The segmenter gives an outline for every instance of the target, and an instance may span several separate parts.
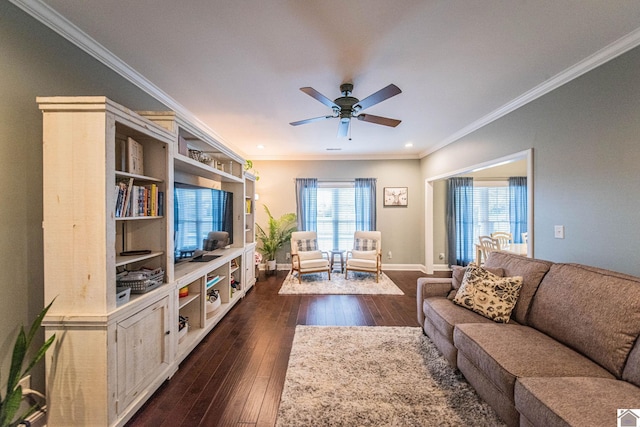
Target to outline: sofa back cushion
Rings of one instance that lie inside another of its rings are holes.
[[[621,378],[625,364],[640,332],[640,278],[626,275],[602,269],[576,264],[554,264],[541,283],[533,301],[529,318],[530,325],[588,357],[608,370],[618,378]]]
[[[640,387],[640,338],[638,338],[635,345],[628,358],[624,369],[622,379],[632,383],[639,387]]]
[[[527,318],[532,299],[540,283],[552,264],[552,262],[534,259],[505,252],[495,251],[491,251],[483,267],[488,269],[493,268],[502,268],[504,277],[522,276],[523,280],[523,284],[515,307],[512,313],[512,317],[520,324],[527,325]]]

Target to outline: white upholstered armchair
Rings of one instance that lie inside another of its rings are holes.
[[[329,281],[331,278],[329,256],[327,252],[323,252],[318,249],[317,240],[317,233],[313,231],[298,231],[291,234],[291,248],[292,270],[298,272],[298,279],[300,284],[302,274],[322,272],[327,272]]]
[[[381,231],[356,231],[354,235],[354,245],[353,250],[347,252],[347,257],[345,271],[345,280],[348,275],[348,271],[356,271],[372,273],[376,275],[376,282],[378,282],[381,271]]]

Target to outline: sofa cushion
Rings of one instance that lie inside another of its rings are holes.
[[[458,266],[458,265],[451,266],[452,270],[452,285],[453,289],[449,292],[448,299],[453,300],[461,284],[465,274],[467,270],[467,267]],[[486,270],[498,276],[504,276],[504,270],[501,268],[488,268],[483,266]]]
[[[454,304],[450,300],[443,298],[429,298],[424,300],[423,305],[423,311],[428,322],[430,323],[453,344],[453,334],[454,328],[457,323],[492,323],[492,321],[472,311]]]
[[[622,379],[631,382],[640,388],[640,338],[636,340],[636,343],[628,358],[623,372]]]
[[[528,322],[534,327],[587,356],[607,369],[617,377],[621,378],[625,363],[634,344],[640,333],[640,278],[625,275],[602,269],[575,264],[555,264],[544,278],[533,301]]]
[[[626,408],[636,408],[640,400],[640,389],[626,382],[613,379],[577,377],[558,377],[556,378],[521,378],[516,382],[514,394],[515,405],[522,417],[526,418],[532,424],[551,427],[560,426],[576,426],[587,427],[616,426],[617,409]]]
[[[495,251],[491,251],[484,265],[484,268],[502,268],[504,272],[503,276],[523,276],[523,284],[515,307],[513,311],[512,316],[519,324],[527,324],[527,317],[533,297],[535,294],[540,283],[552,264],[551,262],[542,260],[534,259],[505,252]]]
[[[484,373],[487,377],[503,394],[512,398],[515,379],[522,377],[540,377],[585,376],[608,378],[614,378],[609,372],[584,356],[565,346],[548,336],[530,327],[512,324],[491,323],[477,323],[457,324],[454,330],[454,345],[471,363]]]
[[[522,277],[500,277],[480,267],[474,266],[469,266],[465,274],[461,285],[453,301],[456,304],[469,309],[487,318],[497,322],[506,323],[509,321],[512,309],[514,308],[522,283]]]

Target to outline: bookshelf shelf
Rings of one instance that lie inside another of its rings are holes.
[[[118,221],[138,221],[138,220],[142,221],[147,220],[162,219],[165,217],[163,216],[137,216],[135,217],[116,217],[115,220]]]
[[[200,293],[193,293],[195,294],[190,293],[187,297],[179,298],[179,309],[181,309],[187,305],[188,304],[194,301],[200,297]]]
[[[115,267],[125,266],[126,265],[138,263],[146,260],[162,256],[165,252],[152,252],[148,254],[140,255],[122,256],[118,255],[116,256]]]
[[[115,176],[118,178],[135,178],[133,179],[140,181],[153,182],[160,183],[164,181],[161,179],[143,175],[139,175],[121,171],[115,171]]]

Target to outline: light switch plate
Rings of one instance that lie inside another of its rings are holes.
[[[555,227],[554,225],[554,237],[557,239],[564,239],[564,226],[560,225],[556,225]]]

